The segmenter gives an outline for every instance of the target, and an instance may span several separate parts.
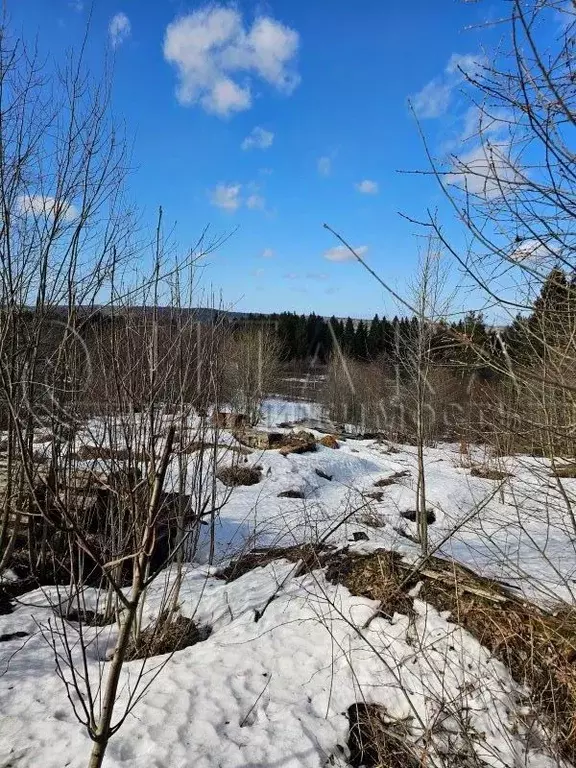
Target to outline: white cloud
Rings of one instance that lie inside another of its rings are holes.
[[[267,149],[272,145],[274,138],[274,133],[257,126],[252,131],[244,140],[241,145],[242,150],[257,149]]]
[[[512,185],[521,183],[522,177],[517,168],[511,155],[510,141],[494,142],[485,142],[473,147],[468,151],[453,159],[452,170],[445,178],[446,183],[455,185],[473,195],[477,195],[489,199],[493,199],[503,196]]]
[[[437,118],[446,113],[449,107],[454,90],[462,83],[467,76],[474,76],[485,62],[484,56],[470,54],[459,54],[453,53],[450,58],[444,70],[443,76],[433,78],[417,93],[410,98],[413,110],[418,118],[425,119]]]
[[[475,76],[486,62],[485,57],[481,55],[469,54],[461,54],[453,53],[448,62],[445,69],[445,74],[458,74],[461,76]]]
[[[325,273],[310,272],[306,274],[306,278],[312,280],[318,280],[320,281],[329,279],[329,275]]]
[[[129,19],[124,12],[118,12],[111,18],[108,29],[112,47],[115,48],[122,44],[131,35],[131,24]]]
[[[216,186],[210,193],[210,200],[212,205],[228,212],[234,212],[244,206],[251,210],[265,210],[266,205],[266,201],[264,197],[258,193],[257,186],[252,183],[245,185],[238,183],[226,183],[220,182]]]
[[[211,202],[214,206],[226,211],[233,212],[237,210],[241,204],[241,184],[231,184],[219,183],[211,193]]]
[[[299,84],[299,77],[294,67],[294,62],[299,46],[299,36],[296,31],[269,17],[263,16],[256,19],[251,26],[246,25],[240,12],[234,8],[216,5],[209,5],[177,19],[167,26],[164,42],[164,58],[175,67],[178,75],[177,98],[182,105],[199,105],[208,112],[224,117],[250,108],[252,101],[252,80],[257,77],[265,81],[278,90],[288,94]]]
[[[355,260],[355,257],[351,251],[343,245],[336,246],[324,252],[323,257],[328,260],[334,262],[343,262]],[[363,245],[354,248],[354,251],[361,257],[365,255],[368,250],[368,246]]]
[[[332,166],[332,162],[330,157],[324,156],[318,159],[317,164],[318,173],[323,176],[328,176],[331,174]]]
[[[247,198],[246,203],[246,207],[252,210],[264,210],[266,203],[265,198],[257,193],[253,193]]]
[[[411,99],[412,106],[417,117],[422,119],[437,118],[446,112],[449,105],[452,92],[452,86],[439,80],[441,79],[436,78],[426,85],[416,94]]]
[[[78,217],[79,213],[78,209],[72,204],[64,200],[58,200],[51,196],[33,195],[22,195],[17,198],[17,209],[20,214],[30,216],[52,218],[56,216],[64,221],[70,222],[74,220]]]
[[[265,272],[266,271],[262,268],[258,268],[254,270],[253,270],[251,274],[253,276],[258,278],[264,276]]]
[[[81,13],[84,9],[84,4],[83,0],[70,0],[69,4],[72,9],[79,13]]]
[[[378,194],[379,188],[378,182],[371,180],[366,179],[354,185],[358,191],[363,194],[372,195]]]
[[[275,256],[275,252],[273,249],[269,248],[265,248],[261,255],[262,255],[263,258],[272,258]]]
[[[556,260],[558,256],[558,250],[555,244],[545,242],[545,237],[541,240],[536,238],[527,238],[519,243],[515,243],[509,258],[521,262],[527,260],[540,263],[552,260]]]
[[[299,278],[299,275],[296,273],[291,272],[293,273],[288,273],[284,275],[284,279],[289,280],[295,280]]]

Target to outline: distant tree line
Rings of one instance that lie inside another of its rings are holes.
[[[487,324],[481,312],[470,311],[458,321],[436,323],[431,345],[432,358],[436,364],[460,367],[468,372],[472,368],[488,377],[490,368],[481,361],[498,356],[506,356],[514,363],[526,364],[541,358],[543,354],[542,335],[546,334],[548,346],[551,334],[560,340],[573,325],[572,321],[576,316],[576,277],[555,266],[543,283],[540,294],[534,302],[532,312],[518,315],[510,325],[498,330]],[[392,364],[402,363],[418,333],[418,319],[394,316],[390,319],[376,314],[371,321],[332,317],[328,319],[313,313],[307,315],[290,312],[248,315],[240,324],[273,326],[279,339],[281,360],[285,362],[313,361],[323,364],[329,361],[333,353],[339,349],[343,355],[358,361],[370,362],[378,360]]]

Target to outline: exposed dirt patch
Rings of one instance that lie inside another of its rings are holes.
[[[199,626],[191,619],[179,616],[171,621],[165,620],[144,629],[141,633],[136,644],[132,640],[128,648],[126,659],[128,661],[146,658],[152,656],[176,652],[206,640],[210,636],[212,629],[208,626]]]
[[[17,631],[10,633],[5,633],[0,635],[0,642],[8,642],[17,639],[23,638],[29,636],[29,633],[22,631]]]
[[[396,472],[389,476],[390,477],[383,478],[375,482],[374,485],[376,487],[386,487],[395,484],[402,478],[409,476],[409,472],[405,470]]]
[[[348,743],[350,765],[356,768],[363,766],[367,768],[420,768],[425,765],[417,755],[409,740],[411,730],[409,720],[391,720],[387,715],[386,709],[381,705],[358,702],[348,707],[349,730]]]
[[[262,476],[261,471],[254,468],[234,466],[235,467],[225,467],[219,470],[216,475],[219,480],[225,485],[229,487],[244,486],[248,486],[256,484],[260,482]]]
[[[305,495],[302,491],[296,490],[287,490],[278,494],[278,498],[302,499],[304,499]]]
[[[511,476],[511,474],[500,470],[483,466],[473,466],[470,472],[470,476],[491,480],[503,480]]]
[[[79,611],[76,609],[71,609],[68,613],[62,614],[62,618],[68,621],[80,623],[87,626],[101,627],[110,625],[114,622],[114,618],[106,617],[105,614],[88,609]]]
[[[263,567],[279,559],[284,559],[294,562],[303,561],[308,569],[320,567],[325,564],[333,551],[330,547],[315,547],[307,543],[306,545],[282,548],[271,548],[251,551],[231,562],[217,573],[216,577],[231,582],[257,567]]]
[[[411,522],[417,522],[417,511],[411,509],[400,512],[401,517]],[[436,521],[436,516],[434,511],[430,509],[426,509],[426,519],[428,524],[434,524]]]

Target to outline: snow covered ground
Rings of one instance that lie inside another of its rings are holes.
[[[391,719],[407,718],[411,740],[418,744],[434,722],[427,763],[432,766],[443,751],[476,757],[480,765],[541,768],[559,764],[547,755],[526,724],[526,693],[512,679],[507,669],[469,634],[416,597],[416,617],[373,618],[376,602],[351,595],[345,587],[328,583],[321,569],[296,577],[293,564],[281,559],[226,583],[206,563],[205,541],[194,564],[188,565],[181,598],[181,613],[213,628],[209,639],[174,654],[111,742],[105,764],[109,768],[248,768],[347,765],[348,709],[357,700],[384,704]],[[261,466],[262,478],[257,485],[234,488],[217,524],[217,554],[219,562],[255,545],[283,545],[322,540],[366,553],[380,547],[397,549],[408,558],[416,556],[415,525],[402,515],[415,506],[415,448],[348,439],[336,450],[320,445],[317,452],[284,456],[275,451],[253,451],[243,466]],[[571,599],[576,567],[574,533],[546,461],[523,457],[500,459],[497,466],[511,475],[504,481],[475,478],[455,445],[441,445],[426,452],[428,506],[436,518],[430,526],[431,545],[486,575],[501,579],[541,601]],[[75,718],[43,632],[54,619],[53,604],[61,599],[54,588],[22,595],[14,612],[0,617],[0,635],[26,631],[27,637],[0,642],[0,768],[86,766],[89,737]],[[90,629],[88,674],[97,681],[117,629]],[[313,404],[269,403],[267,426],[297,418],[319,419],[321,415]],[[142,664],[131,661],[124,667],[119,706],[121,712]],[[149,618],[157,612],[169,572],[150,589],[144,615]],[[278,498],[283,491],[300,491],[304,499]],[[478,448],[472,463],[486,464],[483,452]],[[394,483],[379,488],[377,481],[396,475]],[[565,482],[567,493],[576,492],[576,479]]]

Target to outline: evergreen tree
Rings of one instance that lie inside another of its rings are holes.
[[[355,341],[355,328],[352,319],[348,317],[345,324],[341,340],[341,346],[344,354],[351,355],[354,353]]]
[[[360,320],[355,330],[353,350],[352,351],[353,356],[357,359],[363,360],[367,360],[369,356],[368,353],[368,336],[365,324],[362,320]]]
[[[382,324],[377,313],[370,324],[367,336],[367,349],[368,357],[373,360],[377,358],[383,351]]]

